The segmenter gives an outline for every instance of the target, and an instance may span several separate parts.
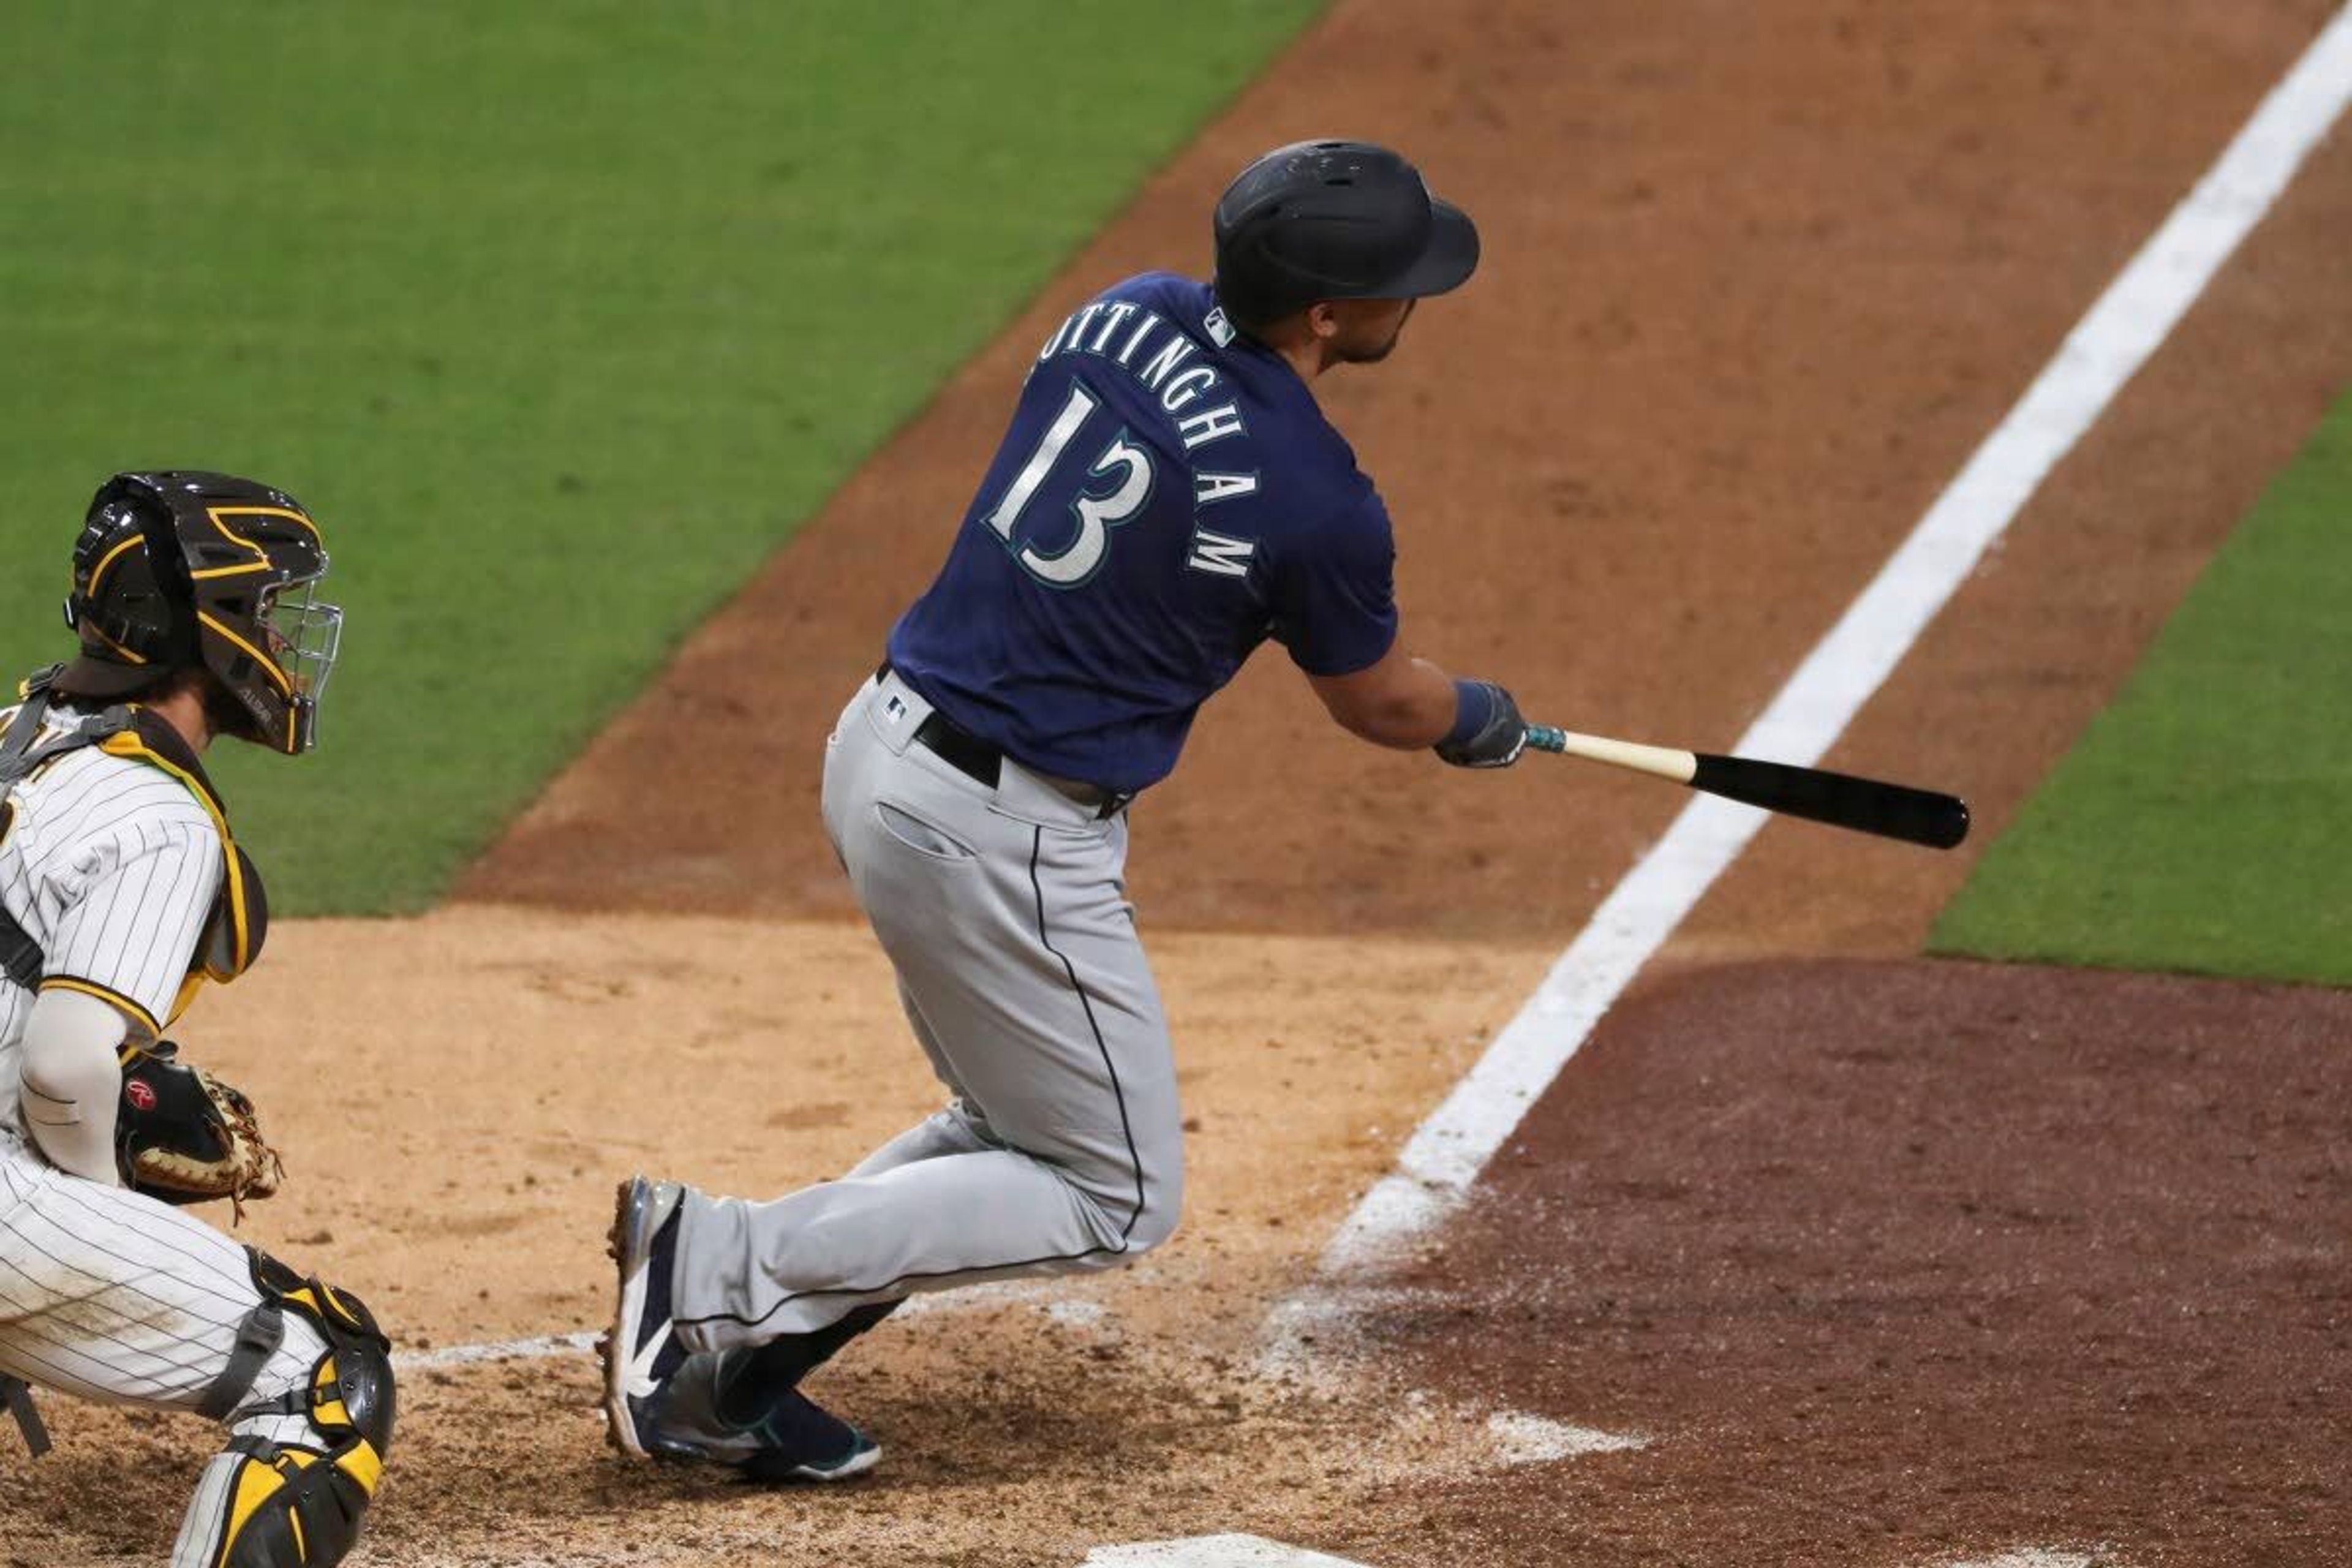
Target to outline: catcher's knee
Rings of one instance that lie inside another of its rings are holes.
[[[394,1425],[396,1400],[388,1342],[359,1299],[292,1270],[257,1249],[251,1249],[254,1280],[263,1298],[240,1329],[237,1352],[203,1406],[206,1412],[245,1423],[271,1416],[302,1418],[302,1428],[275,1439],[249,1435],[233,1438],[228,1449],[241,1457],[221,1503],[226,1511],[219,1562],[224,1568],[323,1568],[342,1559],[359,1537],[361,1517],[376,1489]],[[260,1402],[247,1400],[254,1378],[282,1342],[289,1313],[310,1324],[326,1346],[292,1388]]]

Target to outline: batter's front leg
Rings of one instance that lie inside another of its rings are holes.
[[[1181,1137],[1172,1058],[1164,1016],[1122,892],[1124,827],[1072,807],[1060,822],[1016,818],[971,782],[874,746],[848,721],[835,747],[865,750],[829,767],[827,813],[859,897],[893,963],[942,1079],[961,1090],[967,1111],[904,1134],[858,1173],[761,1204],[689,1193],[682,1204],[672,1284],[677,1331],[690,1350],[719,1350],[825,1327],[859,1304],[985,1280],[1096,1269],[1131,1259],[1171,1233],[1181,1199]]]
[[[901,1003],[911,1029],[951,1097],[951,1104],[878,1146],[847,1173],[852,1177],[874,1176],[903,1165],[950,1155],[980,1152],[1002,1146],[951,1075],[933,1031],[902,983],[899,988]]]
[[[1130,1260],[1171,1234],[1181,1202],[1181,1138],[1171,1058],[1157,1011],[1096,1001],[1094,1026],[1073,997],[1067,1020],[1088,1048],[1080,1054],[1062,1037],[1034,1049],[1049,1058],[1050,1070],[1015,1074],[1024,1050],[996,1037],[982,1054],[993,1059],[968,1081],[990,1086],[995,1078],[1026,1079],[996,1094],[995,1104],[1017,1100],[1027,1143],[943,1152],[974,1137],[970,1121],[951,1110],[899,1137],[858,1173],[763,1204],[689,1193],[682,1205],[673,1295],[678,1334],[690,1350],[719,1350],[826,1327],[858,1305],[988,1280],[1099,1269]],[[1058,1116],[1046,1109],[1075,1098],[1099,1102],[1093,1115]],[[1072,1065],[1086,1055],[1097,1065],[1091,1074]]]

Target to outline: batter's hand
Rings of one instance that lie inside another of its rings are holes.
[[[1509,692],[1497,683],[1482,680],[1456,680],[1457,715],[1454,730],[1433,747],[1437,757],[1451,765],[1471,768],[1496,768],[1511,766],[1520,757],[1528,742],[1528,727]]]

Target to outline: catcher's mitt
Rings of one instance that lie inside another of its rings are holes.
[[[131,1054],[125,1061],[116,1136],[118,1163],[127,1186],[174,1205],[229,1197],[241,1218],[242,1201],[273,1195],[283,1179],[282,1161],[262,1136],[252,1104],[241,1091],[177,1060],[177,1045],[166,1039]]]

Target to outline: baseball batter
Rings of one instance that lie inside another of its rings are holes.
[[[1133,1259],[1171,1234],[1182,1197],[1181,1121],[1169,1030],[1123,888],[1129,802],[1171,770],[1197,709],[1268,637],[1282,644],[1339,723],[1364,739],[1476,768],[1516,762],[1527,730],[1502,687],[1451,677],[1406,650],[1393,601],[1391,526],[1379,494],[1316,402],[1315,383],[1334,367],[1384,360],[1418,300],[1467,280],[1479,257],[1474,225],[1393,151],[1331,140],[1282,147],[1245,168],[1214,209],[1214,283],[1157,272],[1122,281],[1076,310],[1040,347],[1006,434],[930,587],[897,623],[883,663],[851,698],[827,746],[822,805],[829,836],[898,976],[905,1014],[950,1099],[946,1109],[884,1145],[845,1176],[761,1204],[638,1177],[622,1186],[614,1238],[621,1291],[606,1353],[610,1430],[624,1451],[732,1463],[757,1476],[833,1479],[870,1467],[878,1446],[800,1394],[799,1378],[909,1294],[992,1279],[1102,1268]]]
[[[80,635],[80,657],[32,677],[20,705],[0,716],[0,1387],[37,1453],[46,1443],[26,1384],[97,1400],[198,1412],[226,1424],[228,1442],[205,1470],[173,1548],[173,1568],[321,1568],[350,1552],[378,1480],[394,1415],[387,1343],[358,1300],[235,1242],[174,1204],[268,1195],[278,1173],[243,1096],[180,1062],[162,1035],[205,981],[231,981],[259,954],[267,923],[262,887],[198,758],[213,736],[226,733],[290,755],[308,751],[340,632],[340,612],[313,596],[328,563],[314,523],[291,498],[249,480],[198,471],[119,474],[97,493],[75,551],[68,618]]]

